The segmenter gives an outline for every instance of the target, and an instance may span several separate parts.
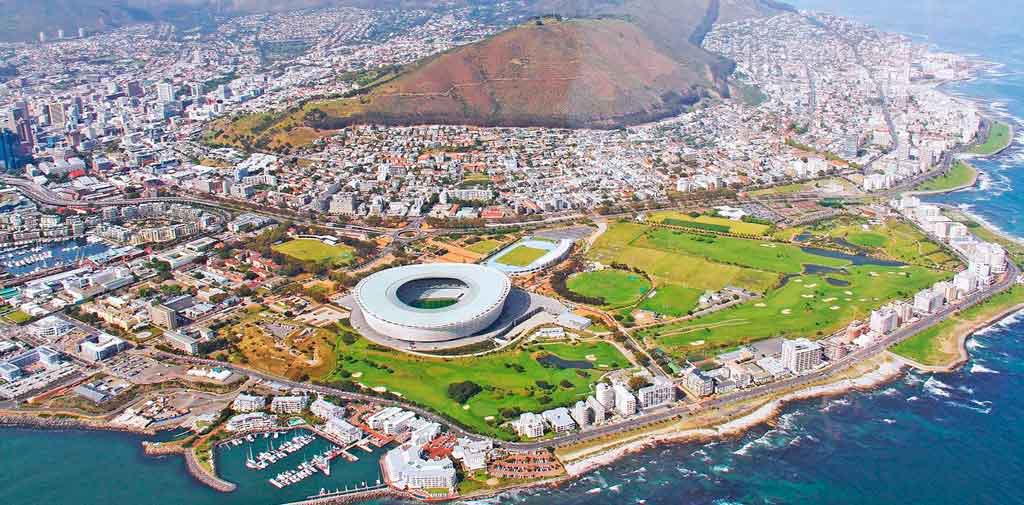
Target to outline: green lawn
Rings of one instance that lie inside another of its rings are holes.
[[[327,261],[339,265],[351,263],[355,257],[354,249],[344,244],[340,244],[332,246],[316,239],[296,239],[274,246],[273,250],[301,261],[312,261],[316,262]]]
[[[641,309],[650,311],[667,316],[676,317],[684,316],[696,307],[700,297],[703,293],[703,290],[668,284],[657,288],[653,296],[648,298],[640,305]]]
[[[584,296],[604,299],[606,305],[615,306],[628,305],[636,302],[650,290],[652,284],[641,275],[623,270],[607,269],[598,271],[579,273],[575,274],[568,279],[567,286],[572,291]]]
[[[524,267],[529,265],[549,252],[548,250],[526,246],[527,245],[520,245],[497,258],[497,262],[502,264],[519,267]]]
[[[1003,149],[1010,144],[1012,140],[1010,137],[1010,128],[1008,124],[997,121],[991,126],[988,137],[984,143],[971,147],[970,152],[974,154],[985,155],[991,155]]]
[[[32,316],[20,310],[16,310],[4,316],[5,317],[12,322],[16,324],[23,324],[31,320]]]
[[[784,273],[800,273],[804,264],[813,264],[837,267],[847,265],[849,261],[820,256],[803,252],[799,247],[787,244],[729,237],[707,235],[667,229],[656,229],[646,234],[635,242],[637,246],[669,252],[675,252],[709,259],[723,263],[732,264],[764,271]]]
[[[1016,285],[1008,291],[994,296],[985,302],[960,312],[892,347],[891,351],[924,365],[937,366],[947,366],[955,362],[959,357],[958,342],[959,336],[972,330],[977,324],[987,320],[1004,311],[1024,302],[1024,289]]]
[[[475,253],[485,255],[489,254],[502,245],[502,242],[492,239],[484,239],[469,245],[465,248]]]
[[[536,345],[474,358],[458,359],[429,358],[410,355],[373,345],[361,338],[349,346],[339,338],[337,342],[338,367],[324,379],[328,382],[342,379],[344,375],[351,374],[349,380],[371,387],[383,387],[408,399],[449,416],[475,432],[510,439],[512,434],[498,427],[503,421],[500,409],[513,408],[536,412],[560,406],[569,406],[591,394],[592,386],[605,372],[628,366],[628,362],[613,345],[605,342]],[[448,384],[472,380],[484,390],[469,399],[467,409],[447,396]],[[565,360],[586,361],[595,365],[590,369],[561,369],[543,366],[535,359],[545,353],[551,353]],[[554,387],[546,391],[535,382],[543,381]],[[560,386],[563,380],[571,383],[571,387]],[[486,419],[490,416],[495,418],[490,422]]]
[[[897,261],[932,268],[955,268],[960,264],[959,260],[941,246],[929,239],[913,225],[899,219],[890,219],[878,224],[871,224],[865,219],[845,216],[820,223],[807,230],[819,240],[844,240],[873,254],[890,258]]]
[[[681,352],[706,348],[724,348],[776,336],[789,337],[827,335],[847,324],[854,319],[867,317],[871,310],[893,299],[912,296],[914,292],[950,275],[918,267],[883,267],[867,265],[846,268],[849,274],[802,275],[793,279],[780,289],[770,292],[762,299],[756,300],[694,320],[642,330],[639,335]],[[839,286],[828,283],[827,278],[848,282],[849,286]]]
[[[701,290],[718,290],[728,285],[733,285],[760,292],[767,290],[778,281],[778,274],[730,265],[683,253],[679,251],[663,251],[637,245],[644,233],[655,228],[644,225],[622,222],[611,224],[607,231],[599,237],[587,255],[590,259],[607,264],[618,263],[641,269],[659,280],[659,284],[675,284]]]
[[[971,166],[961,161],[957,161],[946,173],[939,177],[933,178],[926,181],[919,185],[916,189],[920,191],[939,191],[950,190],[970,184],[977,174],[977,170]]]
[[[727,228],[729,233],[759,236],[765,234],[770,228],[770,226],[757,223],[750,223],[723,218],[704,215],[694,218],[688,214],[676,211],[660,211],[651,213],[650,220],[659,223],[672,224],[672,220],[687,221],[708,225],[717,226],[721,226]]]

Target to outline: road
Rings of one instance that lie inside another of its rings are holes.
[[[1009,289],[1014,283],[1021,270],[1012,264],[1007,274],[997,283],[935,313],[904,326],[882,339],[870,345],[856,350],[825,369],[761,386],[710,399],[700,403],[703,409],[724,407],[729,404],[758,398],[806,386],[840,374],[855,365],[880,354],[889,348],[940,322],[953,313],[977,304],[996,294]],[[626,420],[622,422],[594,427],[583,431],[536,442],[504,443],[504,447],[525,450],[534,450],[569,445],[596,439],[619,432],[631,430],[670,419],[688,416],[692,412],[690,406],[675,406]]]

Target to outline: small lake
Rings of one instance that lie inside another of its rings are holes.
[[[811,247],[800,247],[803,252],[835,259],[839,259],[849,261],[855,266],[868,265],[887,267],[895,267],[906,266],[901,262],[889,260],[884,260],[862,255],[853,255],[831,250]]]
[[[592,362],[584,360],[567,360],[552,354],[545,354],[535,359],[541,364],[561,369],[590,369],[594,367]]]
[[[838,279],[830,277],[826,277],[825,280],[830,285],[838,287],[847,287],[851,285],[851,283],[845,280]]]
[[[813,275],[826,274],[843,274],[847,273],[844,269],[814,264],[804,264],[803,274]]]

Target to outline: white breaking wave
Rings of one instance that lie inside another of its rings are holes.
[[[998,374],[999,372],[995,370],[990,369],[980,364],[974,363],[970,369],[970,373],[974,374],[979,373],[983,373]]]
[[[977,406],[954,401],[945,401],[944,403],[951,406],[965,409],[977,412],[983,414],[988,414],[992,411],[991,407],[981,407]]]
[[[883,423],[888,424],[894,424],[896,421],[894,419],[888,418],[883,418],[882,421]]]
[[[950,386],[932,377],[931,377],[923,384],[923,390],[934,396],[948,398],[951,396],[948,390]]]

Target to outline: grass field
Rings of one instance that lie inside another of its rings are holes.
[[[529,265],[549,252],[545,249],[535,248],[524,245],[520,245],[497,258],[497,262],[506,265],[520,267],[524,267]]]
[[[950,275],[918,267],[885,267],[866,265],[847,267],[846,272],[823,275],[802,275],[790,280],[785,286],[769,293],[762,299],[753,301],[690,321],[642,330],[639,334],[657,344],[682,352],[708,348],[723,348],[776,336],[804,336],[827,335],[854,319],[866,317],[871,310],[894,298],[903,298]],[[845,286],[831,284],[828,279],[849,284]]]
[[[957,267],[960,263],[958,259],[940,245],[932,241],[912,225],[894,218],[874,225],[864,218],[841,217],[820,223],[814,227],[802,231],[810,232],[818,240],[830,240],[845,241],[870,253],[906,263],[932,268],[941,268],[948,269]]]
[[[804,264],[812,264],[839,267],[850,263],[847,261],[806,253],[796,246],[757,240],[750,240],[730,237],[706,235],[666,229],[656,229],[644,235],[634,242],[635,245],[646,248],[706,258],[723,263],[732,264],[764,271],[784,273],[800,273]]]
[[[4,317],[13,323],[18,324],[23,324],[31,320],[32,320],[32,316],[20,310],[15,310],[5,315]]]
[[[611,224],[607,231],[599,237],[588,254],[589,258],[606,264],[619,263],[638,268],[659,280],[658,284],[675,284],[701,290],[718,290],[728,285],[733,285],[760,292],[770,288],[778,281],[778,274],[750,269],[716,262],[703,258],[686,254],[679,251],[664,251],[640,246],[635,243],[653,227],[631,223],[620,222]]]
[[[990,242],[994,242],[1004,247],[1007,251],[1009,257],[1013,262],[1019,266],[1024,266],[1024,244],[1016,240],[1011,239],[975,221],[969,216],[957,211],[946,210],[945,214],[953,220],[964,223],[979,239]]]
[[[623,270],[606,269],[600,271],[577,273],[568,279],[567,286],[572,291],[584,296],[604,299],[606,304],[612,306],[620,306],[635,303],[651,289],[651,283],[641,275]]]
[[[970,184],[977,174],[977,170],[962,161],[957,161],[950,169],[950,170],[941,176],[926,181],[922,183],[915,189],[919,191],[941,191],[950,190]]]
[[[339,265],[351,263],[355,257],[353,248],[342,244],[332,246],[316,239],[296,239],[274,246],[273,250],[289,256],[301,261],[310,261],[319,262],[328,261],[334,264]]]
[[[689,221],[707,225],[718,226],[728,228],[728,233],[759,236],[765,234],[771,227],[767,225],[733,220],[725,218],[702,215],[696,218],[692,217],[688,214],[676,211],[659,211],[651,213],[649,220],[659,223],[672,224],[671,220]]]
[[[996,121],[991,126],[988,137],[985,142],[970,149],[971,153],[982,155],[991,155],[1003,149],[1010,144],[1012,140],[1010,137],[1010,128],[1008,124],[1002,122]]]
[[[492,239],[485,239],[466,246],[466,249],[478,254],[485,255],[489,254],[502,245],[502,242]]]
[[[1010,290],[995,296],[983,303],[967,309],[916,335],[892,347],[890,351],[924,365],[935,366],[950,366],[959,359],[959,339],[961,335],[971,331],[978,325],[985,322],[1000,313],[1024,302],[1024,290],[1018,285]]]
[[[613,345],[604,342],[537,345],[474,358],[448,359],[418,357],[371,345],[364,338],[348,345],[339,339],[337,343],[338,367],[326,377],[328,382],[348,375],[350,380],[372,387],[385,387],[390,391],[449,416],[475,432],[510,439],[512,434],[496,426],[509,419],[503,419],[500,410],[513,408],[536,412],[560,406],[568,406],[590,394],[592,384],[607,371],[628,366],[628,362]],[[447,396],[447,385],[469,380],[481,386],[483,391],[469,399],[467,409]],[[591,362],[595,367],[590,369],[562,369],[543,366],[535,359],[544,353],[550,353],[566,360]],[[545,391],[536,381],[542,381],[553,388]],[[571,387],[559,385],[564,379]]]
[[[667,316],[676,317],[685,316],[690,311],[696,307],[700,297],[703,293],[702,290],[669,284],[658,287],[653,295],[642,302],[639,308]]]

